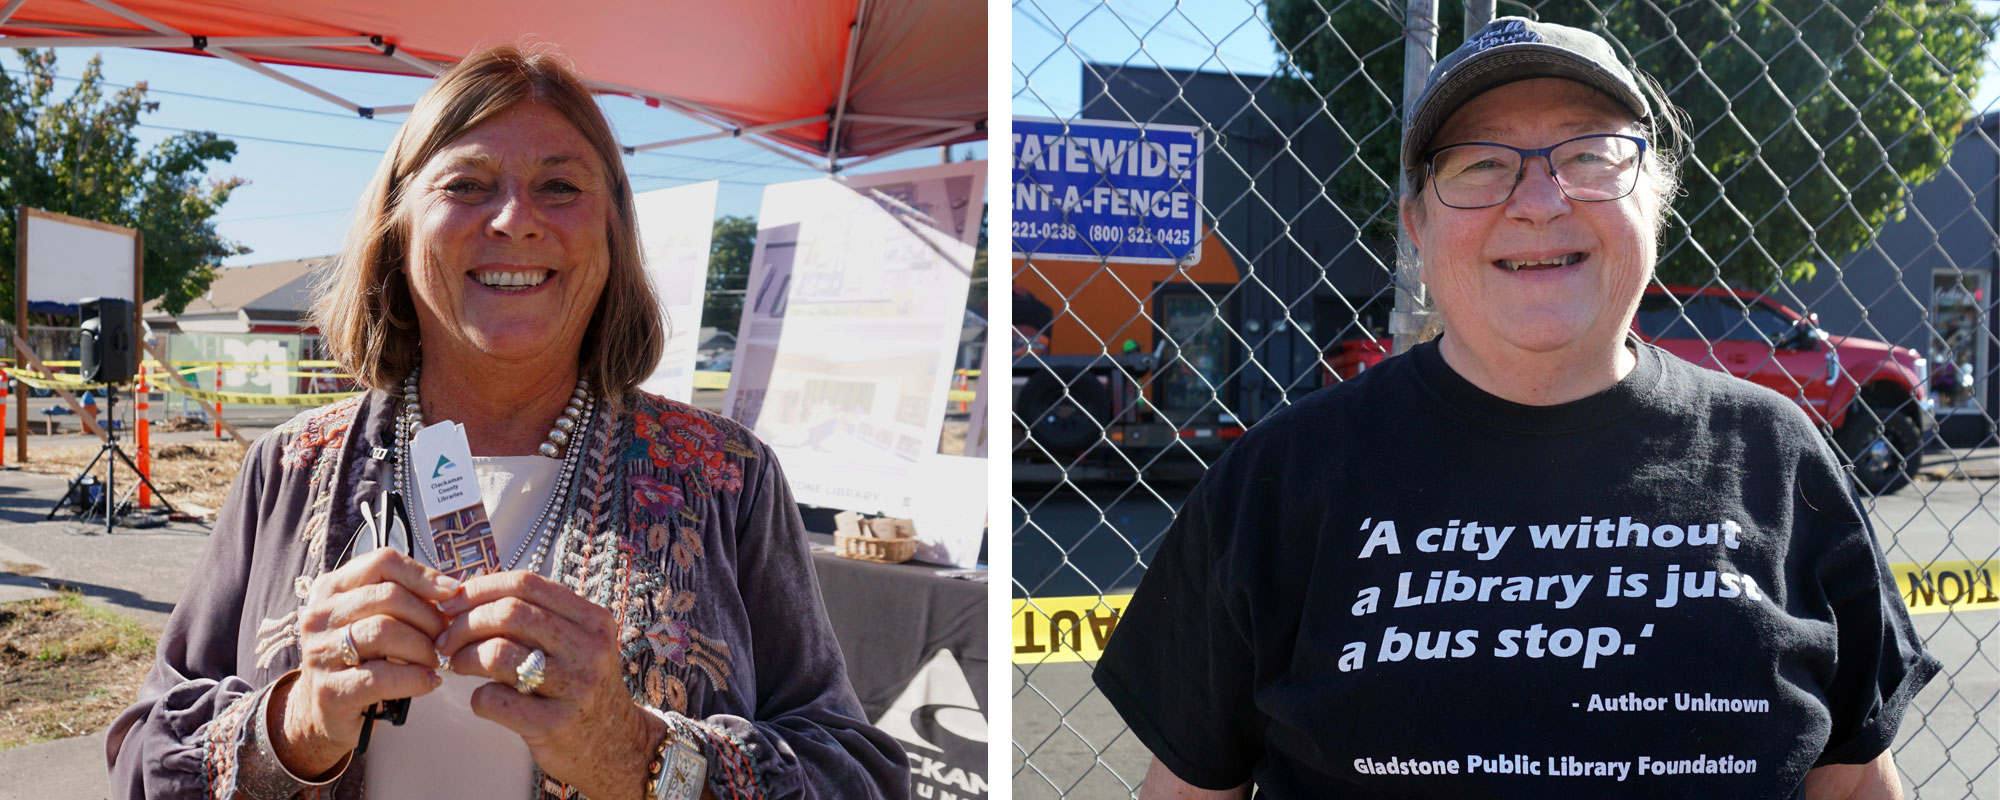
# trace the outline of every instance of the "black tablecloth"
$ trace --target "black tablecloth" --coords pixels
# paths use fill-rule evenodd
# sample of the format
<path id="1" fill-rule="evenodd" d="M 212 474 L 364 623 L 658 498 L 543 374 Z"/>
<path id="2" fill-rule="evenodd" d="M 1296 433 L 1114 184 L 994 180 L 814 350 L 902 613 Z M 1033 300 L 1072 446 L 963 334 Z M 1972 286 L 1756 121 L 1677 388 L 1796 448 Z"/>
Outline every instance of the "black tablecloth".
<path id="1" fill-rule="evenodd" d="M 987 584 L 939 576 L 942 567 L 913 563 L 890 565 L 841 558 L 815 551 L 814 562 L 830 621 L 843 650 L 850 679 L 870 720 L 902 742 L 910 757 L 914 797 L 985 797 L 988 738 L 986 734 L 988 648 L 986 640 Z M 831 545 L 832 536 L 814 534 L 813 543 Z"/>

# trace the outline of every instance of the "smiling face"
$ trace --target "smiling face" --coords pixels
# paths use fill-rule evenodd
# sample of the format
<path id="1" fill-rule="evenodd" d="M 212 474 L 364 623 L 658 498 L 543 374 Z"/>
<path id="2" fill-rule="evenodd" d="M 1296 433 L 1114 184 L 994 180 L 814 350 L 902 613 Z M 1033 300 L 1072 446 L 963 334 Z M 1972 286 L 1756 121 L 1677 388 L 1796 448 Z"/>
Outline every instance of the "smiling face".
<path id="1" fill-rule="evenodd" d="M 1470 211 L 1444 206 L 1428 188 L 1412 201 L 1423 207 L 1404 215 L 1404 224 L 1422 257 L 1424 282 L 1432 292 L 1450 339 L 1476 353 L 1590 353 L 1612 347 L 1624 337 L 1656 257 L 1660 198 L 1652 176 L 1642 169 L 1639 186 L 1622 200 L 1583 203 L 1565 197 L 1551 177 L 1544 159 L 1529 159 L 1521 182 L 1506 203 Z M 1481 140 L 1535 150 L 1593 132 L 1644 135 L 1630 113 L 1613 101 L 1578 82 L 1554 78 L 1538 78 L 1501 85 L 1466 102 L 1447 121 L 1432 142 L 1432 148 Z"/>
<path id="2" fill-rule="evenodd" d="M 613 206 L 604 167 L 583 135 L 556 111 L 530 101 L 507 110 L 442 148 L 408 182 L 402 206 L 409 242 L 408 268 L 426 359 L 463 359 L 470 364 L 538 364 L 557 369 L 574 368 L 582 339 L 606 281 L 610 262 L 607 220 Z"/>

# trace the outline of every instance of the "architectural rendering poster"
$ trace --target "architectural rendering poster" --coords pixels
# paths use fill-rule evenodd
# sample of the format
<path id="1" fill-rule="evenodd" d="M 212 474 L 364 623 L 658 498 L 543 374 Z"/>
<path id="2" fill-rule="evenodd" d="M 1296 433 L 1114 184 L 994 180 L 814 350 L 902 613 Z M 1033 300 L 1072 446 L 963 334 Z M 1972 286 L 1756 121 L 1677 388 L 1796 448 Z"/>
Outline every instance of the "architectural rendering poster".
<path id="1" fill-rule="evenodd" d="M 766 188 L 762 228 L 796 227 L 783 320 L 755 424 L 756 433 L 779 452 L 799 502 L 914 519 L 920 493 L 934 485 L 921 477 L 938 446 L 960 333 L 983 200 L 984 163 L 970 162 L 852 179 L 796 182 Z M 922 519 L 917 520 L 919 535 L 929 539 Z M 976 496 L 982 489 L 976 481 L 966 489 Z"/>

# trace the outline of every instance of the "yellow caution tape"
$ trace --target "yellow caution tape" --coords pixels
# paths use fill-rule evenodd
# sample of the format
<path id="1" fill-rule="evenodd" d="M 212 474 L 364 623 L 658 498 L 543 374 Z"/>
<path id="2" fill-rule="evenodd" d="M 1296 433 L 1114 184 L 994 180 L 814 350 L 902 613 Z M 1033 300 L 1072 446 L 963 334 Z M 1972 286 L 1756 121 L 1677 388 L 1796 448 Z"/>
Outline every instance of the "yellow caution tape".
<path id="1" fill-rule="evenodd" d="M 41 389 L 59 389 L 74 391 L 101 388 L 109 384 L 86 382 L 74 375 L 65 373 L 37 374 L 24 370 L 15 370 L 8 373 L 30 387 Z"/>
<path id="2" fill-rule="evenodd" d="M 1018 664 L 1085 662 L 1098 660 L 1132 596 L 1122 595 L 1029 598 L 1013 600 L 1011 621 L 1012 662 Z M 1996 572 L 2000 572 L 2000 560 L 1892 564 L 1888 565 L 1911 615 L 2000 609 L 2000 585 L 1996 585 Z"/>
<path id="3" fill-rule="evenodd" d="M 1010 626 L 1013 643 L 1012 662 L 1016 664 L 1033 664 L 1096 661 L 1100 656 L 1132 596 L 1116 595 L 1014 599 Z"/>
<path id="4" fill-rule="evenodd" d="M 221 392 L 192 388 L 175 384 L 160 384 L 159 389 L 184 395 L 205 403 L 220 402 L 230 404 L 264 406 L 316 406 L 327 405 L 363 393 L 357 392 L 281 395 L 273 395 Z"/>
<path id="5" fill-rule="evenodd" d="M 1889 568 L 1911 614 L 1920 614 L 2000 609 L 2000 592 L 1996 592 L 1995 573 L 2000 563 L 1988 560 L 1890 564 Z"/>

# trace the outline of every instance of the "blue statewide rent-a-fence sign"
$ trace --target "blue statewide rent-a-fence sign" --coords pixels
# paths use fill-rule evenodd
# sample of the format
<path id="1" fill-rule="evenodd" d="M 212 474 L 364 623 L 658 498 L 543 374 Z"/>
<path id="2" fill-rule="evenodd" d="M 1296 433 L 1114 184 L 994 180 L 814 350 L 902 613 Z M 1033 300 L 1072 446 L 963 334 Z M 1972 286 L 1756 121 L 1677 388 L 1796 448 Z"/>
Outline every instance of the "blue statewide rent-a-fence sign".
<path id="1" fill-rule="evenodd" d="M 1017 254 L 1035 259 L 1180 264 L 1196 264 L 1200 256 L 1202 135 L 1197 127 L 1084 120 L 1064 121 L 1016 117 L 1012 134 L 1013 246 Z"/>

